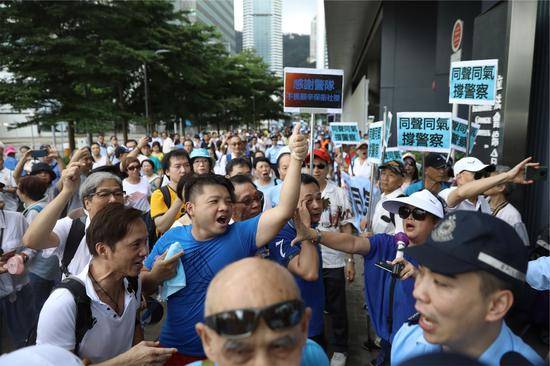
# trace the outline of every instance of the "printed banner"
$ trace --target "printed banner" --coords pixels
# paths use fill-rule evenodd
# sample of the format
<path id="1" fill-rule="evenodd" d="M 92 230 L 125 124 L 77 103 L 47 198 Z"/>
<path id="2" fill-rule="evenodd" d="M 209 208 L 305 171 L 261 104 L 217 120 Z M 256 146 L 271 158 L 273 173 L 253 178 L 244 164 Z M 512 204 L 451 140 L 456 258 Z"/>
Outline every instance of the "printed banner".
<path id="1" fill-rule="evenodd" d="M 343 70 L 330 69 L 295 68 L 286 67 L 284 70 L 284 112 L 309 113 L 342 113 L 343 97 L 342 93 L 343 89 Z"/>
<path id="2" fill-rule="evenodd" d="M 384 121 L 380 121 L 378 122 L 372 123 L 369 125 L 368 136 L 368 145 L 367 158 L 368 162 L 379 165 L 381 164 L 382 160 L 383 145 L 382 142 L 383 127 Z"/>
<path id="3" fill-rule="evenodd" d="M 352 144 L 356 145 L 362 140 L 359 134 L 358 125 L 356 122 L 339 122 L 337 123 L 331 123 L 329 125 L 333 143 L 337 146 L 344 144 Z"/>
<path id="4" fill-rule="evenodd" d="M 395 160 L 403 162 L 402 161 L 402 153 L 397 147 L 393 147 L 391 148 L 387 148 L 385 152 L 384 158 L 384 162 L 387 162 Z"/>
<path id="5" fill-rule="evenodd" d="M 466 152 L 467 144 L 466 142 L 468 129 L 468 121 L 460 118 L 454 118 L 452 122 L 452 134 L 451 147 L 457 151 Z M 474 146 L 479 129 L 480 125 L 476 123 L 471 123 L 470 136 L 470 141 L 469 152 L 471 153 Z"/>
<path id="6" fill-rule="evenodd" d="M 452 62 L 449 75 L 449 103 L 476 105 L 494 105 L 495 103 L 497 73 L 498 71 L 498 59 L 491 59 L 487 60 L 480 60 L 470 61 Z"/>
<path id="7" fill-rule="evenodd" d="M 370 180 L 364 177 L 351 176 L 346 173 L 342 173 L 342 181 L 343 181 L 350 200 L 354 216 L 354 225 L 358 231 L 360 228 L 360 221 L 368 215 L 368 211 L 371 203 L 374 205 L 379 194 L 375 185 L 373 193 L 374 200 L 371 200 Z"/>
<path id="8" fill-rule="evenodd" d="M 397 114 L 397 146 L 400 150 L 415 151 L 440 152 L 448 153 L 451 146 L 451 122 L 452 114 L 449 112 L 403 112 Z"/>

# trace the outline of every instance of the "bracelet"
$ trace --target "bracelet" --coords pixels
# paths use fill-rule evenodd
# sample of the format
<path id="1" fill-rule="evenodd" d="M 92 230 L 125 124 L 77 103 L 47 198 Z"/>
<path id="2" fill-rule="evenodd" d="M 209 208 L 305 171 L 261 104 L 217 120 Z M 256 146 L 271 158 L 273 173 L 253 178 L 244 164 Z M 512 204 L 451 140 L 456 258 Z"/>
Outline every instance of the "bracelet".
<path id="1" fill-rule="evenodd" d="M 346 262 L 347 261 L 349 263 L 353 263 L 354 264 L 355 263 L 354 259 L 350 258 L 347 258 Z"/>

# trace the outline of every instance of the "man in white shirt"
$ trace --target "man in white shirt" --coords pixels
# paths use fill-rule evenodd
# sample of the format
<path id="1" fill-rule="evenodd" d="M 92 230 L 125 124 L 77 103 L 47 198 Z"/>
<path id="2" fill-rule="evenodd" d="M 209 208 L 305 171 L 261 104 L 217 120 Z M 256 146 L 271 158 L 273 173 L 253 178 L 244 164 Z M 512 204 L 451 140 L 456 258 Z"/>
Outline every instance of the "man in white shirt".
<path id="1" fill-rule="evenodd" d="M 34 325 L 36 318 L 36 313 L 33 304 L 33 295 L 32 288 L 29 283 L 29 279 L 26 272 L 19 275 L 10 274 L 4 266 L 11 257 L 22 251 L 21 239 L 28 226 L 26 219 L 21 213 L 0 209 L 0 249 L 1 254 L 0 261 L 0 319 L 7 327 L 11 339 L 12 345 L 16 348 L 23 347 L 29 332 Z M 25 259 L 27 254 L 22 254 L 21 258 Z"/>
<path id="2" fill-rule="evenodd" d="M 246 158 L 245 155 L 244 144 L 241 139 L 240 136 L 235 134 L 228 138 L 228 150 L 229 152 L 225 155 L 221 156 L 214 170 L 216 174 L 226 175 L 226 166 L 232 159 L 241 158 Z"/>
<path id="3" fill-rule="evenodd" d="M 0 199 L 3 201 L 4 205 L 3 209 L 7 211 L 17 211 L 19 201 L 16 194 L 17 184 L 13 176 L 13 172 L 4 166 L 4 159 L 3 155 L 0 155 L 0 185 Z"/>
<path id="4" fill-rule="evenodd" d="M 402 219 L 392 214 L 382 207 L 382 203 L 387 200 L 396 198 L 403 195 L 401 187 L 405 175 L 403 162 L 392 160 L 379 167 L 380 175 L 380 187 L 382 192 L 381 196 L 376 205 L 372 220 L 372 233 L 377 234 L 385 233 L 388 234 L 393 234 L 403 231 Z"/>
<path id="5" fill-rule="evenodd" d="M 349 168 L 349 174 L 352 176 L 358 176 L 367 178 L 370 178 L 371 174 L 372 165 L 367 161 L 367 153 L 368 145 L 367 141 L 363 141 L 357 146 L 356 151 L 356 156 L 351 160 Z"/>
<path id="6" fill-rule="evenodd" d="M 40 314 L 37 330 L 37 344 L 50 344 L 64 348 L 93 363 L 98 363 L 110 360 L 110 364 L 163 364 L 176 350 L 172 348 L 158 348 L 158 342 L 144 342 L 134 345 L 144 338 L 138 316 L 141 298 L 141 284 L 138 277 L 143 266 L 143 261 L 148 252 L 147 231 L 139 210 L 125 207 L 122 203 L 109 203 L 95 215 L 90 224 L 86 241 L 88 251 L 92 253 L 92 259 L 72 281 L 78 281 L 84 286 L 86 294 L 91 301 L 90 308 L 94 322 L 81 339 L 77 338 L 75 319 L 80 315 L 74 297 L 70 290 L 62 287 L 52 292 Z"/>
<path id="7" fill-rule="evenodd" d="M 174 143 L 166 131 L 165 131 L 161 133 L 162 141 L 162 152 L 165 154 L 169 153 L 173 148 L 174 147 Z"/>
<path id="8" fill-rule="evenodd" d="M 530 184 L 534 181 L 526 181 L 524 175 L 524 170 L 526 166 L 538 167 L 539 163 L 529 163 L 531 156 L 518 164 L 511 170 L 494 176 L 488 177 L 489 173 L 494 170 L 494 166 L 485 165 L 478 159 L 474 157 L 466 157 L 456 162 L 453 168 L 457 186 L 442 190 L 438 195 L 446 201 L 448 211 L 462 210 L 479 211 L 484 213 L 491 214 L 491 209 L 488 202 L 482 194 L 496 185 L 510 182 L 521 184 Z"/>

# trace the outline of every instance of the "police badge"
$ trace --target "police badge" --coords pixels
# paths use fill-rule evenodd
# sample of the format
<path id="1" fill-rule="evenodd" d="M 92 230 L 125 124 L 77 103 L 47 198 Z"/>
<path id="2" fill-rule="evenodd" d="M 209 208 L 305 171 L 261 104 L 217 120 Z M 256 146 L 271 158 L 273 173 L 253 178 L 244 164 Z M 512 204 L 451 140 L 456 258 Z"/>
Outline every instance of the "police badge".
<path id="1" fill-rule="evenodd" d="M 455 215 L 450 215 L 438 224 L 432 232 L 431 235 L 432 240 L 439 242 L 443 242 L 453 240 L 453 233 L 456 227 L 456 219 Z"/>

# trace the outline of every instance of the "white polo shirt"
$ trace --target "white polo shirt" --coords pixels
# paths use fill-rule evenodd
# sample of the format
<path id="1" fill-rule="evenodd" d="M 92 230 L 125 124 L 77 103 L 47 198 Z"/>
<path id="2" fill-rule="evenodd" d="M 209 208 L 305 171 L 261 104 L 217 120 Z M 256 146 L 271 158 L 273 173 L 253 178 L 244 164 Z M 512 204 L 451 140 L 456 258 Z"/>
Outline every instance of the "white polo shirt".
<path id="1" fill-rule="evenodd" d="M 62 260 L 68 237 L 72 223 L 72 218 L 66 217 L 57 221 L 53 231 L 59 238 L 59 245 L 51 250 L 45 250 L 41 253 L 46 258 L 53 254 L 55 254 L 59 259 L 60 266 Z M 71 274 L 76 274 L 81 273 L 86 266 L 90 261 L 92 257 L 86 243 L 86 237 L 85 235 L 81 240 L 79 245 L 72 260 L 68 266 L 68 269 Z M 87 229 L 90 223 L 90 219 L 86 215 L 85 226 L 85 230 Z"/>
<path id="2" fill-rule="evenodd" d="M 0 210 L 0 231 L 3 231 L 1 245 L 2 250 L 6 253 L 18 249 L 22 249 L 22 238 L 28 226 L 28 224 L 24 216 L 18 212 Z M 21 275 L 12 275 L 7 272 L 0 274 L 0 298 L 7 296 L 20 289 L 29 282 L 29 281 L 26 271 Z"/>
<path id="3" fill-rule="evenodd" d="M 137 300 L 135 294 L 127 290 L 128 282 L 124 279 L 126 287 L 124 305 L 124 311 L 122 316 L 118 316 L 115 311 L 99 299 L 88 274 L 89 264 L 84 267 L 82 272 L 76 276 L 85 284 L 86 292 L 91 300 L 91 306 L 92 316 L 96 321 L 92 328 L 86 332 L 80 344 L 79 351 L 79 357 L 88 359 L 93 363 L 101 362 L 115 357 L 131 349 L 135 328 L 137 311 L 140 305 L 138 300 L 141 295 L 141 282 L 138 280 Z M 40 313 L 37 330 L 37 344 L 48 344 L 55 345 L 70 351 L 74 350 L 76 339 L 75 332 L 76 310 L 76 304 L 73 296 L 68 289 L 59 288 L 51 293 Z"/>
<path id="4" fill-rule="evenodd" d="M 447 211 L 451 212 L 459 210 L 476 211 L 488 214 L 491 214 L 491 209 L 489 204 L 483 195 L 478 195 L 477 199 L 475 204 L 468 199 L 464 200 L 454 207 L 447 207 Z M 454 190 L 459 187 L 453 187 L 447 188 L 439 192 L 439 196 L 447 202 L 449 194 Z"/>

